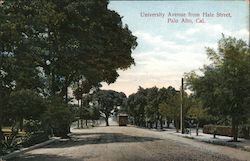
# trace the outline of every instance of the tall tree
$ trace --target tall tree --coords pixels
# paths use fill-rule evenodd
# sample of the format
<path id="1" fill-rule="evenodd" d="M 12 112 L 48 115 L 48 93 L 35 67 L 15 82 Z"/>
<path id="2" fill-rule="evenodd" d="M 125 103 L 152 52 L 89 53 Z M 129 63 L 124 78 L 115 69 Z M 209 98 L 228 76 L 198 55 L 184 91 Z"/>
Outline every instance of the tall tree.
<path id="1" fill-rule="evenodd" d="M 19 42 L 14 46 L 17 51 L 27 51 L 28 55 L 21 53 L 21 55 L 36 59 L 35 61 L 29 60 L 30 63 L 35 62 L 35 65 L 41 67 L 41 71 L 43 71 L 47 79 L 47 84 L 49 95 L 61 95 L 67 104 L 68 100 L 68 87 L 78 80 L 82 76 L 87 79 L 92 81 L 93 85 L 103 81 L 109 83 L 113 83 L 118 76 L 117 69 L 125 69 L 135 62 L 131 56 L 132 50 L 137 46 L 136 39 L 132 34 L 127 25 L 123 25 L 121 16 L 107 8 L 108 4 L 107 0 L 88 1 L 74 0 L 63 1 L 48 0 L 35 0 L 33 1 L 4 1 L 2 8 L 5 11 L 3 17 L 7 17 L 6 24 L 13 23 L 10 28 L 14 28 L 16 32 L 14 32 L 20 40 L 12 42 Z"/>
<path id="2" fill-rule="evenodd" d="M 173 87 L 168 87 L 170 88 L 167 88 L 168 93 L 166 98 L 161 102 L 159 106 L 159 110 L 162 116 L 164 116 L 166 118 L 168 122 L 168 127 L 169 125 L 169 121 L 170 123 L 173 119 L 177 131 L 178 131 L 180 127 L 179 128 L 180 114 L 180 92 L 175 90 Z"/>
<path id="3" fill-rule="evenodd" d="M 230 37 L 227 38 L 223 36 L 223 37 L 218 43 L 218 52 L 210 48 L 207 48 L 207 53 L 209 58 L 212 62 L 212 65 L 206 66 L 202 69 L 203 74 L 204 75 L 200 76 L 193 72 L 186 75 L 189 86 L 188 87 L 195 92 L 195 94 L 203 101 L 204 107 L 208 108 L 211 113 L 215 115 L 226 116 L 230 116 L 232 123 L 232 132 L 234 137 L 234 141 L 237 141 L 238 135 L 238 124 L 247 119 L 247 114 L 249 110 L 249 106 L 250 97 L 249 93 L 250 89 L 250 51 L 249 47 L 245 41 Z"/>
<path id="4" fill-rule="evenodd" d="M 113 115 L 115 111 L 116 111 L 118 106 L 122 106 L 125 98 L 126 100 L 126 95 L 124 93 L 120 92 L 120 93 L 115 91 L 109 90 L 99 90 L 99 91 L 95 93 L 95 99 L 98 103 L 99 108 L 101 113 L 104 115 L 106 123 L 106 126 L 109 126 L 109 124 L 108 120 L 112 113 Z"/>
<path id="5" fill-rule="evenodd" d="M 82 79 L 91 80 L 91 86 L 98 86 L 101 82 L 114 83 L 118 75 L 117 70 L 120 69 L 124 70 L 134 64 L 134 60 L 131 55 L 133 49 L 137 46 L 136 39 L 126 25 L 122 24 L 122 17 L 117 13 L 108 9 L 109 0 L 97 0 L 93 1 L 85 0 L 69 0 L 65 1 L 53 0 L 43 0 L 13 1 L 5 0 L 0 7 L 0 42 L 1 60 L 4 56 L 4 61 L 12 57 L 13 61 L 11 69 L 16 72 L 14 78 L 10 81 L 6 79 L 10 78 L 10 71 L 7 71 L 6 67 L 1 68 L 1 79 L 4 77 L 5 84 L 11 83 L 11 86 L 2 85 L 2 88 L 14 90 L 30 89 L 42 94 L 46 97 L 61 97 L 66 105 L 70 100 L 68 96 L 68 87 Z"/>
<path id="6" fill-rule="evenodd" d="M 199 133 L 199 126 L 201 119 L 203 119 L 207 117 L 208 116 L 207 113 L 207 109 L 206 109 L 202 107 L 202 103 L 201 100 L 197 99 L 193 97 L 189 97 L 189 99 L 190 99 L 192 103 L 191 107 L 188 111 L 187 115 L 196 122 L 196 134 L 198 137 Z"/>
<path id="7" fill-rule="evenodd" d="M 145 106 L 147 105 L 146 94 L 146 90 L 141 87 L 140 86 L 137 92 L 138 93 L 132 94 L 128 97 L 128 102 L 127 100 L 128 106 L 128 111 L 129 115 L 133 117 L 134 121 L 134 124 L 140 126 L 146 126 L 145 113 Z"/>

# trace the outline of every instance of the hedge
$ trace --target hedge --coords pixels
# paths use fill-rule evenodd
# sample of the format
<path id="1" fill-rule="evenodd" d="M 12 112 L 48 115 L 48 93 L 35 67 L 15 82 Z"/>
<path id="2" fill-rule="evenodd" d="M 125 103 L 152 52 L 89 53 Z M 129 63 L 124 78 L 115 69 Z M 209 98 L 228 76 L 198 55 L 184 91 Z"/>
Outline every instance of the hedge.
<path id="1" fill-rule="evenodd" d="M 23 147 L 27 147 L 32 146 L 39 143 L 49 140 L 48 135 L 46 133 L 42 132 L 37 132 L 33 134 L 31 134 L 29 135 L 24 138 L 22 144 Z"/>
<path id="2" fill-rule="evenodd" d="M 228 136 L 232 137 L 233 136 L 232 133 L 232 128 L 229 126 L 213 125 L 204 125 L 203 128 L 203 133 L 210 134 L 214 134 L 224 136 Z"/>

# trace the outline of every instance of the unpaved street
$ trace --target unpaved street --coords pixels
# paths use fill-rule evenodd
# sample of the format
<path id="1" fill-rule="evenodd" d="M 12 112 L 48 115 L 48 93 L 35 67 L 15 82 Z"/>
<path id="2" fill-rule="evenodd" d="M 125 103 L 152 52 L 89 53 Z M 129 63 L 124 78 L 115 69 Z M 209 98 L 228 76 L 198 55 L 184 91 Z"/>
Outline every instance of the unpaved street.
<path id="1" fill-rule="evenodd" d="M 202 143 L 192 140 L 171 135 L 167 132 L 161 132 L 131 127 L 109 126 L 111 127 L 98 127 L 91 129 L 77 130 L 73 130 L 72 139 L 58 142 L 39 149 L 28 152 L 17 158 L 10 160 L 13 161 L 161 161 L 226 161 L 237 160 L 236 157 L 240 160 L 245 160 L 250 159 L 250 153 L 232 148 Z"/>

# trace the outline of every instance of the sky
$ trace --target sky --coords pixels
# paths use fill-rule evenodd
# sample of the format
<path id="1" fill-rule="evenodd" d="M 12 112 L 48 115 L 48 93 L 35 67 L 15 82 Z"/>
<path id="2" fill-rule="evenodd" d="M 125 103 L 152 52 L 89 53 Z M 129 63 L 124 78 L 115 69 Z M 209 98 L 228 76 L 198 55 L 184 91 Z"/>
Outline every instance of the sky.
<path id="1" fill-rule="evenodd" d="M 110 1 L 109 9 L 113 10 L 122 16 L 123 23 L 128 25 L 133 34 L 137 37 L 138 47 L 131 52 L 136 64 L 125 70 L 118 70 L 119 76 L 114 84 L 110 84 L 102 83 L 102 89 L 110 89 L 125 93 L 127 96 L 137 91 L 139 86 L 146 88 L 157 86 L 158 88 L 172 86 L 179 90 L 183 74 L 193 70 L 197 71 L 205 64 L 210 64 L 206 54 L 206 47 L 217 49 L 217 42 L 222 37 L 222 33 L 226 36 L 231 36 L 248 41 L 249 35 L 249 8 L 247 1 L 208 1 Z M 185 17 L 172 17 L 168 14 L 185 14 Z M 203 13 L 207 15 L 215 14 L 213 17 L 203 17 Z M 217 13 L 220 15 L 231 16 L 229 17 L 217 17 Z M 191 20 L 193 23 L 187 20 L 182 22 L 182 18 Z M 194 14 L 200 14 L 200 17 L 193 17 Z M 202 18 L 205 23 L 198 23 Z M 178 23 L 174 23 L 174 19 L 178 19 Z M 150 14 L 154 16 L 144 17 Z"/>

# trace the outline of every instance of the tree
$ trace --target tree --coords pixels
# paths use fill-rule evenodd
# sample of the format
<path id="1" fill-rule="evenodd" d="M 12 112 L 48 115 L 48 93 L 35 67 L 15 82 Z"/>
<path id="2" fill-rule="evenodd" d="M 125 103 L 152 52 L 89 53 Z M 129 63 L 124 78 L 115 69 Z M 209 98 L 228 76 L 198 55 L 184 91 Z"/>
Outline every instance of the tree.
<path id="1" fill-rule="evenodd" d="M 8 117 L 13 119 L 13 124 L 19 123 L 20 130 L 23 130 L 23 119 L 29 120 L 30 119 L 37 120 L 41 120 L 41 114 L 45 112 L 46 108 L 45 102 L 44 102 L 43 98 L 36 93 L 30 90 L 26 90 L 22 89 L 24 90 L 14 91 L 10 94 L 10 106 L 9 112 L 10 116 Z"/>
<path id="2" fill-rule="evenodd" d="M 166 101 L 161 102 L 161 104 L 159 106 L 161 115 L 167 118 L 168 120 L 168 125 L 170 121 L 170 120 L 174 120 L 175 128 L 176 126 L 176 131 L 180 130 L 179 129 L 180 109 L 180 95 L 178 91 L 172 90 L 172 92 L 170 92 L 168 96 L 165 100 Z"/>
<path id="3" fill-rule="evenodd" d="M 77 82 L 77 86 L 75 90 L 74 89 L 73 94 L 76 100 L 78 100 L 79 112 L 79 116 L 78 116 L 81 120 L 81 128 L 83 128 L 83 122 L 84 116 L 86 119 L 86 127 L 87 125 L 87 117 L 89 114 L 88 110 L 90 99 L 90 95 L 88 95 L 92 87 L 92 84 L 87 80 L 83 80 L 85 81 L 81 81 Z M 77 120 L 78 122 L 78 129 L 79 127 L 79 120 Z"/>
<path id="4" fill-rule="evenodd" d="M 161 130 L 163 127 L 163 121 L 162 123 L 164 115 L 162 115 L 160 107 L 160 104 L 166 102 L 168 98 L 169 98 L 176 94 L 178 92 L 171 86 L 167 87 L 169 88 L 164 88 L 164 87 L 160 89 L 159 88 L 158 95 L 158 114 L 160 118 L 160 120 Z M 169 129 L 170 120 L 170 117 L 166 117 L 167 119 L 167 125 Z"/>
<path id="5" fill-rule="evenodd" d="M 160 105 L 167 101 L 168 98 L 169 100 L 171 96 L 177 92 L 174 88 L 170 86 L 171 87 L 158 89 L 157 87 L 148 88 L 144 89 L 140 86 L 137 92 L 137 93 L 130 95 L 127 102 L 129 115 L 133 117 L 134 121 L 135 124 L 139 126 L 148 126 L 148 124 L 151 128 L 153 127 L 153 123 L 155 123 L 155 127 L 158 128 L 158 123 L 160 120 L 160 125 L 162 129 L 163 127 L 163 117 L 166 117 L 165 113 L 162 110 Z M 169 116 L 168 119 L 170 119 Z"/>
<path id="6" fill-rule="evenodd" d="M 8 39 L 11 43 L 12 48 L 16 50 L 12 53 L 17 55 L 18 51 L 26 50 L 20 54 L 23 55 L 28 50 L 27 56 L 36 59 L 36 65 L 42 68 L 47 78 L 47 89 L 53 97 L 57 93 L 63 97 L 66 103 L 68 102 L 68 87 L 82 76 L 92 81 L 94 85 L 104 81 L 108 83 L 113 83 L 119 75 L 116 71 L 118 69 L 125 69 L 135 62 L 131 56 L 132 50 L 137 46 L 136 37 L 133 36 L 127 25 L 123 25 L 121 18 L 115 11 L 112 11 L 107 8 L 108 4 L 107 0 L 90 1 L 70 0 L 66 2 L 56 1 L 35 0 L 22 2 L 18 1 L 4 1 L 1 7 L 2 11 L 3 24 L 13 30 L 13 39 Z"/>
<path id="7" fill-rule="evenodd" d="M 150 123 L 150 127 L 152 127 L 152 123 L 155 123 L 155 128 L 157 129 L 159 117 L 158 108 L 159 101 L 158 98 L 158 89 L 157 87 L 154 87 L 146 89 L 147 91 L 146 99 L 147 101 L 147 105 L 145 107 L 145 114 L 147 118 Z"/>
<path id="8" fill-rule="evenodd" d="M 145 113 L 145 106 L 147 105 L 146 94 L 146 90 L 141 87 L 140 86 L 137 92 L 138 93 L 132 94 L 128 97 L 127 105 L 128 103 L 128 114 L 133 117 L 134 120 L 134 124 L 140 126 L 146 126 Z"/>
<path id="9" fill-rule="evenodd" d="M 202 102 L 199 100 L 191 97 L 190 99 L 192 99 L 192 106 L 188 111 L 188 115 L 190 118 L 195 120 L 196 122 L 196 134 L 198 137 L 199 133 L 199 126 L 200 120 L 201 120 L 207 117 L 207 111 L 206 109 L 202 107 Z"/>
<path id="10" fill-rule="evenodd" d="M 0 65 L 1 63 L 0 70 L 0 110 L 0 142 L 3 136 L 2 129 L 3 123 L 7 118 L 8 114 L 6 113 L 9 107 L 9 103 L 10 93 L 12 92 L 15 85 L 14 78 L 15 73 L 14 72 L 14 67 L 13 63 L 14 59 L 11 55 L 11 54 L 4 53 L 4 51 L 0 51 Z"/>
<path id="11" fill-rule="evenodd" d="M 231 119 L 232 125 L 232 132 L 234 137 L 234 141 L 237 141 L 238 135 L 238 126 L 240 122 L 244 122 L 247 118 L 247 114 L 249 110 L 249 101 L 250 82 L 249 84 L 250 76 L 250 52 L 249 47 L 245 41 L 230 37 L 227 38 L 223 36 L 223 37 L 218 43 L 218 52 L 210 48 L 207 48 L 207 53 L 209 58 L 212 62 L 212 64 L 208 66 L 205 66 L 202 70 L 203 75 L 200 76 L 193 72 L 186 75 L 188 87 L 195 92 L 195 95 L 201 99 L 204 107 L 208 108 L 208 111 L 214 115 L 227 117 L 228 115 Z"/>
<path id="12" fill-rule="evenodd" d="M 67 133 L 68 135 L 70 125 L 73 119 L 73 113 L 70 108 L 67 108 L 67 107 L 61 98 L 53 98 L 53 100 L 52 101 L 48 100 L 48 107 L 46 111 L 41 115 L 43 115 L 42 118 L 43 123 L 47 126 L 48 132 L 52 135 L 63 137 L 67 137 Z"/>
<path id="13" fill-rule="evenodd" d="M 134 64 L 134 60 L 131 55 L 132 51 L 137 45 L 135 36 L 133 36 L 127 25 L 122 24 L 122 17 L 117 13 L 108 9 L 108 0 L 85 1 L 79 0 L 58 1 L 52 0 L 34 0 L 32 1 L 4 1 L 0 7 L 0 41 L 1 61 L 4 56 L 4 61 L 13 59 L 11 63 L 5 63 L 5 67 L 0 69 L 1 73 L 1 81 L 5 82 L 1 86 L 5 93 L 0 95 L 6 95 L 6 98 L 12 90 L 20 90 L 25 89 L 33 90 L 47 98 L 52 98 L 61 97 L 67 106 L 71 99 L 68 96 L 68 88 L 80 80 L 91 80 L 91 86 L 97 87 L 100 82 L 114 83 L 118 76 L 117 70 L 120 69 L 124 70 Z M 10 74 L 12 71 L 6 68 L 12 64 L 10 69 L 14 69 L 15 75 Z"/>
<path id="14" fill-rule="evenodd" d="M 126 95 L 124 93 L 120 92 L 120 93 L 115 91 L 109 90 L 100 90 L 96 92 L 94 98 L 95 96 L 95 99 L 98 103 L 99 108 L 101 113 L 104 114 L 105 119 L 106 123 L 106 126 L 109 126 L 108 120 L 111 115 L 112 114 L 113 114 L 116 109 L 117 111 L 117 107 L 122 105 L 124 101 L 125 98 L 126 100 Z"/>

